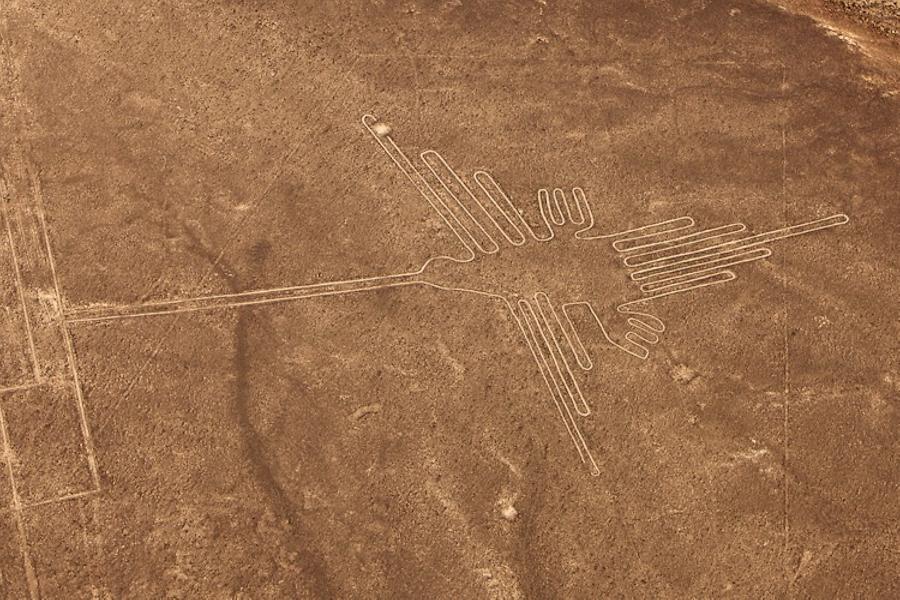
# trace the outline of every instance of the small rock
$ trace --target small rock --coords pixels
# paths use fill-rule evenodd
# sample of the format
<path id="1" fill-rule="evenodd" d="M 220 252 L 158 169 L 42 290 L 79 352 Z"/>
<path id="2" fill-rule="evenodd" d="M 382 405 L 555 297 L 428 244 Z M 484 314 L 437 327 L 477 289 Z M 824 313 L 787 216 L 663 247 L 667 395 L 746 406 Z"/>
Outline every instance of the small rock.
<path id="1" fill-rule="evenodd" d="M 677 382 L 684 385 L 688 384 L 699 376 L 699 373 L 693 369 L 683 364 L 678 364 L 673 367 L 670 372 L 670 376 Z"/>
<path id="2" fill-rule="evenodd" d="M 375 404 L 366 405 L 359 408 L 352 413 L 348 418 L 353 421 L 357 421 L 369 415 L 374 414 L 380 413 L 382 409 L 382 405 L 379 403 L 373 403 Z"/>
<path id="3" fill-rule="evenodd" d="M 504 519 L 508 521 L 513 521 L 518 517 L 518 512 L 514 506 L 510 504 L 504 506 L 501 510 L 501 514 Z"/>
<path id="4" fill-rule="evenodd" d="M 392 130 L 390 126 L 386 123 L 382 122 L 376 122 L 372 127 L 373 131 L 380 137 L 388 136 Z"/>

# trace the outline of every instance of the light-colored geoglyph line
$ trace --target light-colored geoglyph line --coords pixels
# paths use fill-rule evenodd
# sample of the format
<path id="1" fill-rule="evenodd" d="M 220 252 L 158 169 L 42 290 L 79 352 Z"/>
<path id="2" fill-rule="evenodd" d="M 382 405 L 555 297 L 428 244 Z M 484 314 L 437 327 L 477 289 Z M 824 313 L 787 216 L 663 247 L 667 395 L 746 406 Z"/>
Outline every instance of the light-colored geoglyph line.
<path id="1" fill-rule="evenodd" d="M 768 257 L 771 251 L 755 247 L 767 242 L 846 223 L 847 215 L 839 215 L 736 240 L 730 238 L 747 230 L 745 224 L 733 224 L 672 237 L 673 233 L 694 228 L 695 221 L 686 216 L 627 230 L 606 234 L 595 233 L 593 215 L 582 188 L 573 188 L 571 201 L 560 188 L 539 190 L 538 203 L 546 234 L 537 235 L 493 177 L 484 171 L 477 171 L 473 178 L 496 213 L 489 211 L 451 166 L 435 150 L 425 150 L 419 156 L 449 199 L 440 198 L 430 184 L 415 186 L 432 207 L 456 214 L 450 207 L 456 206 L 471 220 L 473 212 L 486 218 L 487 228 L 478 222 L 478 233 L 487 237 L 488 245 L 476 244 L 486 255 L 496 252 L 503 240 L 491 237 L 489 232 L 499 232 L 511 246 L 520 246 L 528 241 L 522 231 L 527 231 L 536 243 L 548 242 L 554 238 L 556 226 L 577 225 L 576 239 L 612 239 L 613 248 L 621 254 L 626 267 L 641 266 L 647 267 L 631 274 L 632 281 L 645 280 L 640 286 L 645 298 L 619 305 L 617 311 L 628 316 L 626 322 L 633 328 L 624 335 L 624 343 L 614 340 L 608 333 L 592 304 L 580 301 L 562 304 L 560 308 L 568 327 L 564 326 L 546 291 L 537 292 L 533 298 L 503 298 L 520 328 L 582 462 L 588 464 L 593 474 L 600 472 L 572 411 L 583 417 L 591 413 L 570 365 L 568 355 L 585 371 L 593 367 L 569 315 L 569 309 L 581 304 L 586 304 L 604 336 L 610 343 L 639 358 L 645 359 L 649 353 L 647 345 L 657 344 L 666 327 L 658 317 L 637 309 L 649 300 L 732 281 L 736 276 L 727 268 Z M 372 136 L 411 181 L 427 181 L 388 133 L 376 131 L 377 117 L 365 115 L 362 123 Z M 465 244 L 465 238 L 476 239 L 459 219 L 450 227 L 471 254 L 458 262 L 475 261 L 475 249 Z M 647 259 L 635 265 L 627 261 L 638 249 Z M 449 178 L 442 178 L 435 165 L 436 161 Z M 480 290 L 452 288 L 464 292 L 485 293 Z M 698 243 L 701 249 L 679 251 Z M 554 332 L 554 322 L 563 336 Z"/>
<path id="2" fill-rule="evenodd" d="M 227 294 L 220 294 L 182 299 L 142 303 L 134 305 L 108 307 L 104 306 L 70 310 L 66 312 L 66 321 L 71 324 L 99 322 L 153 316 L 160 316 L 215 309 L 240 307 L 275 303 L 308 298 L 332 296 L 416 284 L 421 270 L 402 274 L 352 279 L 316 284 L 284 287 Z"/>
<path id="3" fill-rule="evenodd" d="M 93 497 L 101 493 L 102 490 L 98 489 L 89 490 L 73 493 L 47 499 L 27 504 L 24 504 L 20 507 L 24 510 L 31 509 L 46 505 L 66 502 Z"/>
<path id="4" fill-rule="evenodd" d="M 13 466 L 14 458 L 2 404 L 3 397 L 0 395 L 0 436 L 10 484 L 12 509 L 16 528 L 17 541 L 23 564 L 29 597 L 33 600 L 40 598 L 40 590 L 29 548 L 21 506 L 21 500 Z M 10 37 L 4 8 L 0 6 L 0 72 L 8 76 L 8 81 L 15 81 L 18 71 L 13 64 Z M 10 190 L 4 175 L 8 172 L 7 165 L 3 163 L 2 168 L 4 176 L 0 177 L 0 199 L 10 247 L 14 248 L 7 210 Z M 6 86 L 11 106 L 5 118 L 14 118 L 24 112 L 24 104 L 15 85 Z M 34 346 L 34 337 L 29 323 L 27 327 L 30 347 L 35 371 L 35 385 L 40 379 L 40 371 Z M 16 269 L 16 280 L 19 290 L 19 299 L 23 307 L 23 313 L 27 313 L 26 305 L 17 258 L 13 258 Z M 24 390 L 26 386 L 17 386 Z"/>
<path id="5" fill-rule="evenodd" d="M 42 386 L 46 382 L 41 382 L 31 381 L 23 384 L 5 387 L 0 387 L 0 395 L 21 391 L 28 390 Z"/>
<path id="6" fill-rule="evenodd" d="M 40 258 L 34 254 L 41 246 L 34 216 L 32 212 L 26 208 L 19 207 L 14 213 L 20 237 L 23 243 L 22 249 L 22 253 L 19 258 L 23 267 L 38 271 Z"/>
<path id="7" fill-rule="evenodd" d="M 8 205 L 10 201 L 7 183 L 0 177 L 0 205 L 2 205 L 2 217 L 5 225 L 11 260 L 13 267 L 19 299 L 22 309 L 23 318 L 35 382 L 42 382 L 42 375 L 37 355 L 34 335 L 26 300 L 20 265 L 10 224 Z"/>
<path id="8" fill-rule="evenodd" d="M 85 307 L 64 312 L 67 324 L 88 323 L 271 303 L 307 298 L 331 296 L 402 286 L 421 285 L 446 291 L 469 293 L 503 301 L 519 329 L 545 383 L 553 403 L 582 461 L 595 476 L 600 471 L 578 421 L 592 412 L 579 383 L 576 370 L 591 371 L 595 365 L 572 321 L 572 310 L 587 310 L 606 342 L 639 359 L 647 359 L 650 346 L 658 343 L 665 328 L 663 321 L 645 310 L 650 301 L 735 280 L 731 267 L 767 258 L 772 252 L 762 244 L 847 223 L 847 215 L 837 215 L 754 235 L 736 237 L 748 231 L 744 223 L 736 223 L 697 231 L 694 218 L 683 216 L 611 233 L 599 233 L 583 188 L 574 187 L 569 194 L 559 188 L 538 190 L 539 229 L 533 227 L 490 173 L 480 170 L 473 173 L 474 187 L 469 185 L 436 150 L 426 150 L 419 154 L 422 170 L 397 144 L 389 132 L 377 131 L 378 118 L 364 114 L 361 124 L 440 218 L 462 247 L 463 256 L 436 256 L 428 259 L 419 269 L 403 273 L 313 284 L 120 306 Z M 429 279 L 429 267 L 438 261 L 464 265 L 510 248 L 552 242 L 559 228 L 574 226 L 574 240 L 609 240 L 641 296 L 615 307 L 629 328 L 623 335 L 613 337 L 593 304 L 582 299 L 555 304 L 546 290 L 506 295 Z"/>
<path id="9" fill-rule="evenodd" d="M 18 542 L 22 556 L 30 597 L 34 599 L 39 598 L 39 586 L 30 554 L 22 511 L 23 507 L 13 466 L 15 460 L 11 445 L 4 410 L 0 402 L 0 441 L 2 441 L 3 459 L 6 465 L 9 482 L 11 499 L 11 507 L 16 527 Z"/>
<path id="10" fill-rule="evenodd" d="M 576 417 L 590 415 L 591 411 L 582 393 L 567 356 L 571 356 L 582 369 L 589 370 L 593 365 L 583 358 L 578 361 L 579 349 L 583 351 L 584 347 L 564 306 L 562 312 L 569 327 L 564 327 L 546 292 L 538 292 L 529 298 L 510 298 L 477 290 L 453 287 L 454 291 L 485 294 L 504 300 L 524 337 L 557 410 L 582 462 L 587 465 L 593 475 L 598 475 L 600 470 Z M 593 218 L 583 190 L 575 187 L 570 202 L 561 189 L 538 191 L 538 204 L 546 233 L 538 234 L 515 208 L 508 195 L 490 174 L 484 171 L 477 171 L 473 178 L 490 205 L 503 216 L 497 220 L 449 164 L 434 149 L 420 153 L 420 158 L 452 202 L 462 207 L 467 215 L 472 214 L 453 187 L 462 191 L 468 203 L 477 208 L 476 212 L 485 216 L 491 228 L 480 227 L 480 232 L 487 237 L 490 245 L 485 254 L 494 254 L 501 245 L 488 231 L 497 231 L 512 246 L 520 246 L 526 243 L 545 243 L 554 240 L 556 227 L 570 223 L 583 226 L 580 233 L 593 227 Z M 378 119 L 367 114 L 363 119 L 363 124 L 396 164 L 401 165 L 408 179 L 425 181 L 412 162 L 389 135 L 380 134 L 372 128 Z M 416 187 L 431 206 L 448 207 L 447 201 L 439 197 L 432 185 Z M 609 235 L 615 237 L 661 228 L 670 231 L 669 221 Z M 566 335 L 560 336 L 553 331 L 554 320 Z M 447 174 L 443 178 L 434 165 L 436 161 Z M 513 227 L 514 238 L 500 223 Z M 478 256 L 470 256 L 457 262 L 470 262 Z M 453 229 L 458 238 L 464 240 L 465 236 Z M 465 227 L 458 220 L 456 226 Z"/>
<path id="11" fill-rule="evenodd" d="M 224 258 L 227 251 L 238 237 L 239 230 L 243 227 L 250 216 L 256 214 L 256 209 L 268 195 L 275 184 L 280 178 L 286 166 L 302 144 L 304 138 L 296 141 L 280 158 L 275 168 L 269 173 L 266 183 L 260 192 L 254 196 L 246 210 L 243 217 L 237 220 L 229 230 L 229 235 L 226 241 L 204 275 L 200 279 L 201 284 L 215 274 L 218 266 Z M 150 354 L 142 364 L 121 395 L 122 399 L 128 399 L 148 367 L 161 351 L 166 341 L 174 330 L 180 317 L 176 316 L 171 322 L 166 330 L 158 337 Z M 358 55 L 352 59 L 342 75 L 347 78 L 359 59 Z M 323 111 L 330 108 L 331 101 L 322 107 Z M 340 96 L 334 96 L 335 100 Z"/>
<path id="12" fill-rule="evenodd" d="M 550 368 L 544 352 L 535 334 L 532 323 L 538 323 L 531 305 L 525 300 L 520 300 L 517 307 L 508 302 L 508 307 L 525 339 L 527 345 L 537 365 L 545 384 L 550 392 L 552 400 L 575 447 L 581 462 L 587 465 L 592 475 L 597 476 L 601 473 L 588 444 L 578 426 L 577 422 L 563 396 L 556 378 Z"/>
<path id="13" fill-rule="evenodd" d="M 623 262 L 628 267 L 664 266 L 668 267 L 699 258 L 714 256 L 758 246 L 771 242 L 821 230 L 848 223 L 850 218 L 844 214 L 836 214 L 831 216 L 734 240 L 724 241 L 700 249 L 677 251 L 692 244 L 692 242 L 676 244 L 666 248 L 627 256 Z M 644 259 L 638 261 L 632 259 Z"/>
<path id="14" fill-rule="evenodd" d="M 68 325 L 64 317 L 64 303 L 54 258 L 50 242 L 44 207 L 43 197 L 39 179 L 34 171 L 30 169 L 28 173 L 35 201 L 35 206 L 39 224 L 41 229 L 43 247 L 50 270 L 57 305 L 55 314 L 64 342 L 68 365 L 70 370 L 85 452 L 95 491 L 99 491 L 101 487 L 99 472 L 91 432 L 89 427 L 80 378 L 78 373 L 76 357 Z"/>

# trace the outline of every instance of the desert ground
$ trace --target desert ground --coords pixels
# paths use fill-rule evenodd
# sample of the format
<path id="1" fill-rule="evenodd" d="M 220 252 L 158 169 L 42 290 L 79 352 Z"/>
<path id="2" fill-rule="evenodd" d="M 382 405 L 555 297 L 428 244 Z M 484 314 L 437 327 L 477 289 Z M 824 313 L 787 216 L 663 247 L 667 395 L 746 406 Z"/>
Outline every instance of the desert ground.
<path id="1" fill-rule="evenodd" d="M 0 598 L 522 598 L 899 598 L 900 592 L 900 51 L 892 2 L 371 0 L 324 2 L 205 0 L 2 0 L 0 15 Z"/>

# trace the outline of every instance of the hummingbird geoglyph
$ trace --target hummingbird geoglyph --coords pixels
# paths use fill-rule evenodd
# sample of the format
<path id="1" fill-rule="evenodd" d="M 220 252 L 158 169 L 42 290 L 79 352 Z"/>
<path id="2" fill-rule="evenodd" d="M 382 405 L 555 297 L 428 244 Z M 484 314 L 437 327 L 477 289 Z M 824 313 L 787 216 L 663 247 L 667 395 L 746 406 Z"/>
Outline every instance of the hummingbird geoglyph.
<path id="1" fill-rule="evenodd" d="M 362 124 L 394 164 L 411 183 L 459 244 L 460 255 L 431 257 L 414 271 L 326 282 L 124 305 L 96 304 L 64 310 L 67 323 L 92 322 L 238 307 L 363 292 L 390 287 L 423 286 L 452 292 L 475 294 L 503 302 L 521 333 L 580 458 L 596 476 L 600 471 L 579 423 L 592 412 L 578 380 L 598 362 L 596 345 L 585 345 L 586 336 L 606 342 L 602 346 L 644 361 L 666 330 L 655 304 L 662 299 L 736 280 L 736 267 L 771 256 L 770 242 L 846 224 L 848 216 L 837 214 L 761 233 L 751 233 L 742 222 L 702 229 L 687 215 L 636 227 L 610 228 L 607 215 L 597 213 L 582 187 L 537 190 L 538 217 L 534 226 L 489 171 L 477 170 L 468 180 L 453 169 L 439 152 L 425 149 L 414 162 L 395 141 L 390 127 L 372 115 L 363 115 Z M 575 327 L 574 312 L 589 316 L 578 320 L 581 329 Z"/>
<path id="2" fill-rule="evenodd" d="M 570 314 L 576 309 L 585 310 L 609 346 L 643 361 L 666 328 L 653 309 L 654 301 L 695 290 L 724 284 L 736 279 L 735 267 L 771 256 L 770 242 L 845 224 L 850 220 L 842 213 L 757 234 L 750 233 L 743 222 L 701 229 L 689 215 L 627 229 L 606 228 L 599 221 L 582 187 L 538 189 L 539 226 L 531 226 L 520 209 L 489 172 L 477 170 L 468 182 L 434 149 L 420 152 L 418 167 L 394 140 L 390 128 L 382 125 L 374 115 L 364 115 L 362 124 L 460 242 L 463 255 L 431 257 L 411 279 L 439 289 L 484 295 L 505 302 L 539 368 L 581 461 L 597 476 L 599 469 L 578 420 L 591 414 L 591 408 L 578 383 L 577 372 L 592 370 L 597 358 L 590 355 Z"/>

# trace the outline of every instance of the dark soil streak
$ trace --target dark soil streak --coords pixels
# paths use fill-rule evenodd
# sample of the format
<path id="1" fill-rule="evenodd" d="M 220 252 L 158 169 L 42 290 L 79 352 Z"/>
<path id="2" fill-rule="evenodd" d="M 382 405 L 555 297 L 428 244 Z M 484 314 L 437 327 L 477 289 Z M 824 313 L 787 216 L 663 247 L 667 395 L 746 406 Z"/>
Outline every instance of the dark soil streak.
<path id="1" fill-rule="evenodd" d="M 310 535 L 298 516 L 298 510 L 290 497 L 278 481 L 269 462 L 264 441 L 254 426 L 250 416 L 250 407 L 252 399 L 250 346 L 248 342 L 252 312 L 246 308 L 238 307 L 235 328 L 233 371 L 235 376 L 233 409 L 251 473 L 279 522 L 285 525 L 289 531 L 287 539 L 290 551 L 298 556 L 297 564 L 305 576 L 309 588 L 307 592 L 316 598 L 331 598 L 335 597 L 327 572 L 327 565 L 321 556 L 310 549 Z M 229 292 L 236 294 L 239 290 L 234 272 L 224 260 L 217 260 L 217 253 L 208 248 L 189 228 L 183 227 L 184 234 L 191 244 L 193 250 L 209 262 L 217 276 L 227 285 Z"/>

